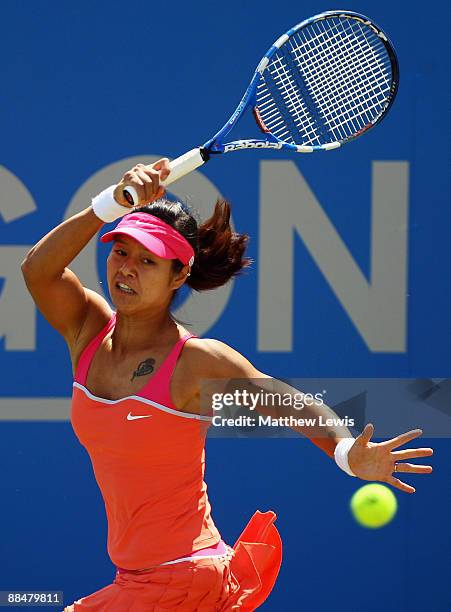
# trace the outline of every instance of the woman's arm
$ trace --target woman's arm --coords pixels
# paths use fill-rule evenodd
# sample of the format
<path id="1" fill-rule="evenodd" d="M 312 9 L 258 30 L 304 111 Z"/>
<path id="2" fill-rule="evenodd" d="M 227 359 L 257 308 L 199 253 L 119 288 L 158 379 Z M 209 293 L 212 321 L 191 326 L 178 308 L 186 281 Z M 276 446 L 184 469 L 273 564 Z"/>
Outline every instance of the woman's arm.
<path id="1" fill-rule="evenodd" d="M 219 390 L 213 379 L 222 379 L 221 391 L 233 393 L 235 389 L 254 394 L 254 398 L 258 398 L 260 393 L 278 393 L 283 396 L 290 395 L 299 399 L 304 393 L 257 370 L 246 358 L 226 344 L 215 340 L 197 340 L 190 343 L 187 359 L 191 380 L 197 381 L 197 403 L 202 385 L 205 393 L 209 379 L 212 382 L 208 393 Z M 360 436 L 355 439 L 348 453 L 349 466 L 355 476 L 365 480 L 386 482 L 403 491 L 413 493 L 415 489 L 392 475 L 394 471 L 424 474 L 432 472 L 431 466 L 400 463 L 400 460 L 430 456 L 434 453 L 431 448 L 409 449 L 400 451 L 395 449 L 421 435 L 421 429 L 407 432 L 390 440 L 378 444 L 370 441 L 375 428 L 369 423 Z M 340 424 L 340 420 L 334 411 L 321 401 L 312 401 L 307 402 L 301 410 L 294 409 L 294 403 L 274 408 L 257 402 L 252 412 L 249 408 L 249 414 L 257 412 L 276 417 L 282 416 L 287 417 L 291 415 L 305 420 L 312 419 L 314 424 L 295 426 L 291 428 L 307 437 L 332 458 L 340 440 L 354 438 L 348 428 Z"/>
<path id="2" fill-rule="evenodd" d="M 71 346 L 76 339 L 86 317 L 89 308 L 97 309 L 107 317 L 110 309 L 106 301 L 93 291 L 85 289 L 76 275 L 67 267 L 100 229 L 103 223 L 89 207 L 59 225 L 46 235 L 30 250 L 22 264 L 22 272 L 28 288 L 38 308 L 47 320 L 66 340 Z"/>
<path id="3" fill-rule="evenodd" d="M 185 347 L 183 355 L 183 367 L 176 374 L 173 384 L 174 401 L 183 411 L 196 412 L 200 411 L 199 400 L 202 392 L 204 400 L 208 393 L 217 393 L 220 389 L 229 393 L 237 391 L 258 397 L 262 393 L 294 396 L 298 401 L 303 392 L 258 370 L 240 353 L 224 343 L 211 339 L 194 339 Z M 330 456 L 333 456 L 335 447 L 340 439 L 353 436 L 346 426 L 328 424 L 327 419 L 338 419 L 337 414 L 323 402 L 311 401 L 300 410 L 296 408 L 300 401 L 294 402 L 289 406 L 272 406 L 257 404 L 249 409 L 249 415 L 258 413 L 276 418 L 290 415 L 297 418 L 314 419 L 320 426 L 299 425 L 292 428 L 296 431 L 306 436 Z"/>
<path id="4" fill-rule="evenodd" d="M 267 393 L 269 405 L 272 395 L 277 394 L 288 399 L 288 395 L 293 398 L 292 404 L 278 405 L 276 401 L 272 406 L 259 403 L 249 409 L 249 415 L 257 413 L 274 418 L 283 417 L 293 417 L 297 419 L 304 419 L 307 424 L 294 425 L 290 428 L 307 437 L 327 454 L 332 457 L 337 444 L 341 439 L 353 437 L 350 431 L 345 425 L 340 425 L 338 415 L 322 401 L 318 401 L 310 397 L 306 399 L 303 407 L 299 410 L 299 404 L 305 393 L 280 380 L 270 376 L 258 370 L 241 354 L 229 346 L 217 340 L 206 339 L 197 341 L 197 350 L 195 342 L 191 344 L 193 351 L 192 359 L 197 365 L 196 380 L 203 380 L 204 391 L 208 380 L 221 379 L 232 382 L 223 383 L 229 393 L 238 391 L 250 397 L 257 398 Z M 315 425 L 308 425 L 309 420 L 314 421 Z M 213 381 L 212 392 L 215 385 Z"/>
<path id="5" fill-rule="evenodd" d="M 99 326 L 111 316 L 111 310 L 107 302 L 97 293 L 84 287 L 76 275 L 67 267 L 102 227 L 103 221 L 98 218 L 91 206 L 57 226 L 46 235 L 30 250 L 22 264 L 22 272 L 28 288 L 37 306 L 45 318 L 66 340 L 70 347 L 74 344 L 87 318 L 92 316 L 99 319 Z M 127 185 L 135 187 L 142 202 L 152 201 L 161 195 L 162 189 L 159 185 L 160 176 L 164 179 L 169 173 L 169 165 L 167 160 L 161 160 L 151 166 L 140 165 L 125 174 L 115 191 L 115 197 L 118 203 L 125 207 L 124 212 L 129 207 L 125 199 L 121 197 L 123 188 Z"/>

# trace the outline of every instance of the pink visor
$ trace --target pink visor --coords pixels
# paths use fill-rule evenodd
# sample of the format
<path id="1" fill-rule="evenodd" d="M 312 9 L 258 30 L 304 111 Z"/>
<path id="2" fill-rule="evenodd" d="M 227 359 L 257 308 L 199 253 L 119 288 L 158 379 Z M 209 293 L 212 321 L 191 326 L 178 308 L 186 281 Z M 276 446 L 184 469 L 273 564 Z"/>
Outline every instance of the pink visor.
<path id="1" fill-rule="evenodd" d="M 192 265 L 194 261 L 194 250 L 185 238 L 176 230 L 160 219 L 148 213 L 131 213 L 124 216 L 115 229 L 103 235 L 100 239 L 104 243 L 112 241 L 115 237 L 120 234 L 129 236 L 137 241 L 148 250 L 158 256 L 165 259 L 178 259 L 185 265 Z"/>

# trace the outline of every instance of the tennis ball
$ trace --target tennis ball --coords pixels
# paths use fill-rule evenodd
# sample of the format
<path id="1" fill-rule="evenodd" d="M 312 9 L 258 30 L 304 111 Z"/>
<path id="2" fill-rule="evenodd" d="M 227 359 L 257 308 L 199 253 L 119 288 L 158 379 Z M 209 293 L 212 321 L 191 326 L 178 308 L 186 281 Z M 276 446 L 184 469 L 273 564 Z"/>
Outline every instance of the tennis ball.
<path id="1" fill-rule="evenodd" d="M 354 517 L 359 524 L 368 528 L 379 528 L 389 523 L 393 518 L 397 510 L 397 499 L 391 490 L 386 486 L 379 484 L 368 484 L 363 486 L 354 493 L 351 499 L 350 504 L 351 510 Z"/>

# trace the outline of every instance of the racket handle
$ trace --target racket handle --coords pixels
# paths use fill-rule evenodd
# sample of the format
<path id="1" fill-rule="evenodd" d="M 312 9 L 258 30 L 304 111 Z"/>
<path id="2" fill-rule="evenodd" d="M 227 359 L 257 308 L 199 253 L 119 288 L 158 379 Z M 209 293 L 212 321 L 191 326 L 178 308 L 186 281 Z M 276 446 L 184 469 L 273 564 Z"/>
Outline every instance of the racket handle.
<path id="1" fill-rule="evenodd" d="M 171 171 L 166 180 L 160 182 L 161 185 L 166 186 L 178 180 L 187 174 L 193 171 L 205 163 L 207 161 L 202 156 L 200 148 L 195 148 L 181 156 L 170 162 L 170 167 Z M 139 204 L 138 194 L 134 188 L 128 185 L 123 192 L 124 196 L 131 205 L 136 206 Z"/>
<path id="2" fill-rule="evenodd" d="M 201 148 L 195 148 L 181 156 L 170 162 L 171 173 L 165 180 L 161 182 L 162 185 L 167 186 L 193 171 L 205 163 L 205 161 L 201 153 Z"/>

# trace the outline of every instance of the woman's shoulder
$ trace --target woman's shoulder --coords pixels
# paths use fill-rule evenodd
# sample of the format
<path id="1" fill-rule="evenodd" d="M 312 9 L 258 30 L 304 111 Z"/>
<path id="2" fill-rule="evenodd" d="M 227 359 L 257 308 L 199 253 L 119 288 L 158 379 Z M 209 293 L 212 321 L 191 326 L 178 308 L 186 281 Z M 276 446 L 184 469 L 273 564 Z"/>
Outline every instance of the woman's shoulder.
<path id="1" fill-rule="evenodd" d="M 250 373 L 254 374 L 256 370 L 248 360 L 238 351 L 230 345 L 217 339 L 209 338 L 199 338 L 195 337 L 190 339 L 186 344 L 183 354 L 184 365 L 195 375 L 209 377 L 238 376 L 242 375 L 247 377 Z"/>
<path id="2" fill-rule="evenodd" d="M 202 338 L 195 336 L 190 339 L 189 343 L 187 343 L 185 351 L 187 355 L 194 359 L 204 359 L 208 361 L 213 360 L 221 359 L 230 355 L 234 352 L 238 352 L 233 347 L 217 339 L 211 338 Z"/>
<path id="3" fill-rule="evenodd" d="M 219 340 L 210 338 L 194 338 L 185 343 L 180 362 L 180 366 L 176 370 L 172 387 L 172 394 L 175 405 L 181 410 L 189 412 L 197 412 L 199 408 L 199 394 L 218 389 L 218 379 L 243 379 L 260 378 L 264 375 L 255 368 L 244 356 L 231 346 Z"/>

